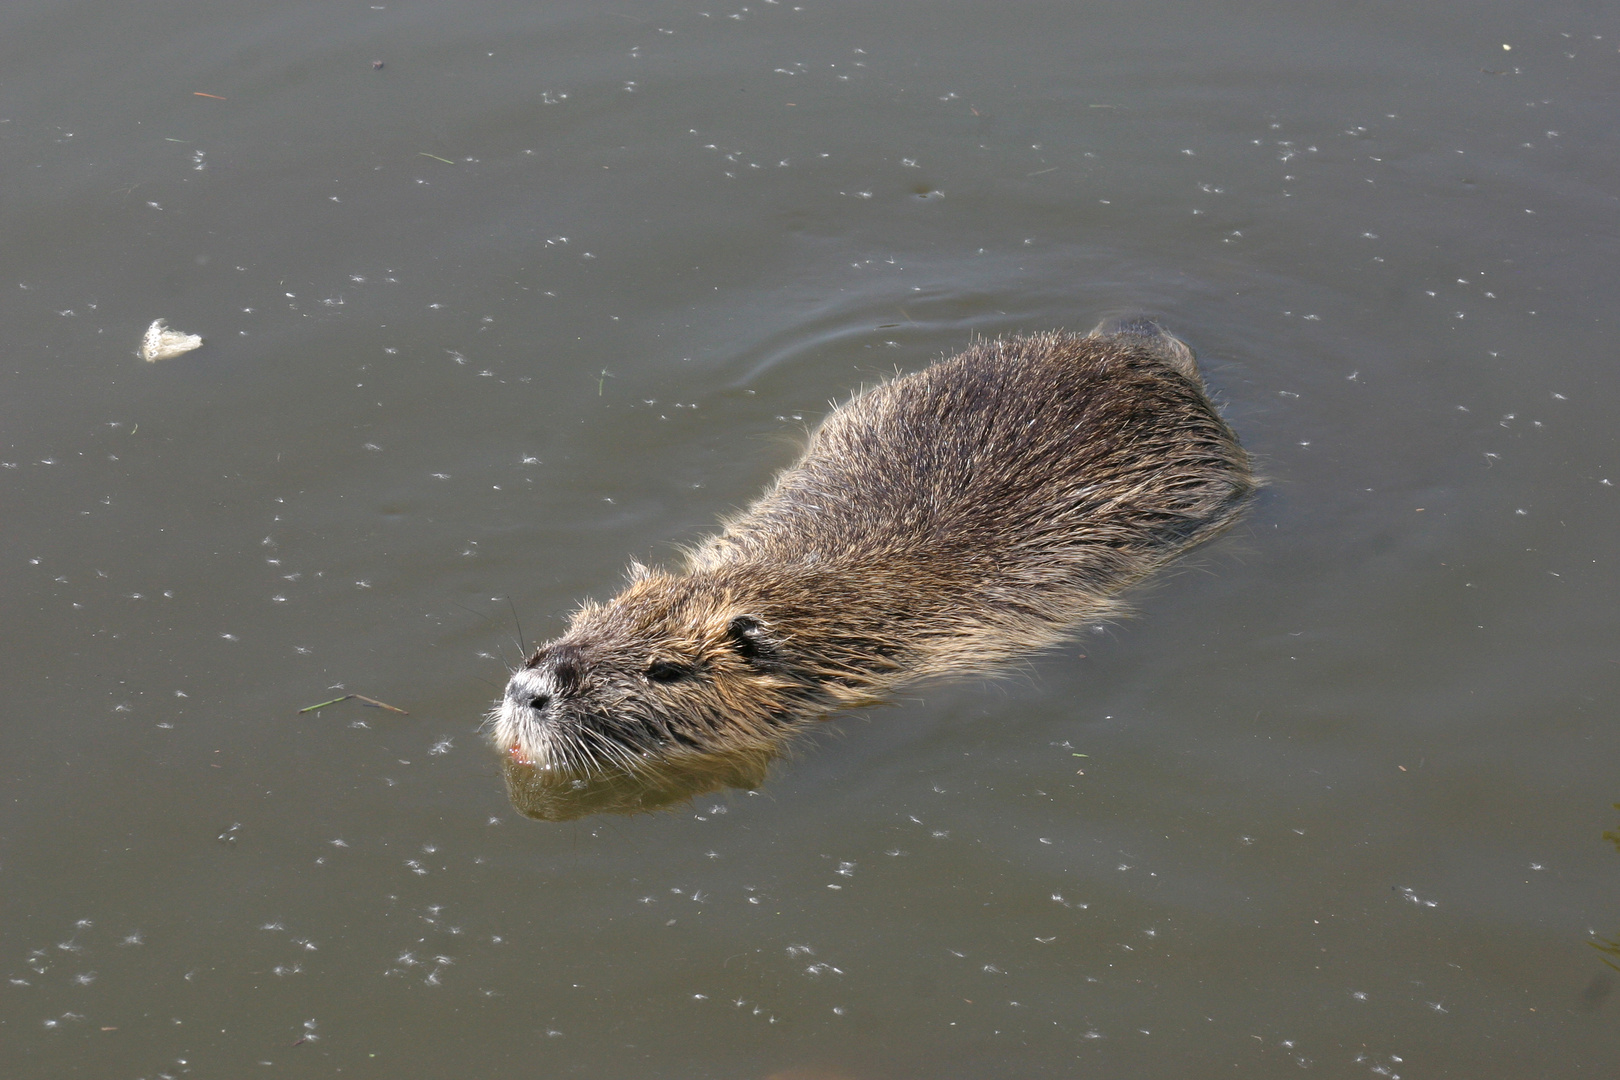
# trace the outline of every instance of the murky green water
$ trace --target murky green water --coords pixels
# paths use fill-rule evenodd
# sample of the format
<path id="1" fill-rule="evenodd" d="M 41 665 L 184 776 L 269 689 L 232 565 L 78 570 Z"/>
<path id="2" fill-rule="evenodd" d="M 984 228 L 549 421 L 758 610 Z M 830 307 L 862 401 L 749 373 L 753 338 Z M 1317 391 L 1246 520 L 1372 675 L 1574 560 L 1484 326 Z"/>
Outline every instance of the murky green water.
<path id="1" fill-rule="evenodd" d="M 0 12 L 0 566 L 0 731 L 0 1072 L 9 1077 L 542 1076 L 887 1080 L 973 1077 L 1612 1076 L 1620 1066 L 1615 1019 L 1620 905 L 1615 317 L 1620 21 L 1593 5 L 797 3 L 451 4 L 17 3 Z M 707 797 L 674 814 L 544 825 L 518 816 L 476 728 L 520 644 L 554 634 L 579 597 L 612 593 L 629 558 L 663 559 L 755 494 L 833 398 L 990 334 L 1068 326 L 1148 307 L 1198 347 L 1210 384 L 1271 483 L 1248 522 L 1136 597 L 1138 615 L 997 683 L 930 687 L 891 708 L 837 718 L 756 792 Z M 202 350 L 149 366 L 131 354 L 155 317 L 207 339 Z M 405 717 L 350 700 L 303 716 L 296 710 L 352 691 L 407 709 Z"/>

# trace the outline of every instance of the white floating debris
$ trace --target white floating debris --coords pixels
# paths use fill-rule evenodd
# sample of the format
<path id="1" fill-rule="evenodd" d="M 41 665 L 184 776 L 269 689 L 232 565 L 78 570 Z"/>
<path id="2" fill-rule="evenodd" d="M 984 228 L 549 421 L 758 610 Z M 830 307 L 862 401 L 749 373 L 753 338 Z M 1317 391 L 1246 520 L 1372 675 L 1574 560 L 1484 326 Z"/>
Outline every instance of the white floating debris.
<path id="1" fill-rule="evenodd" d="M 204 343 L 200 336 L 181 333 L 170 329 L 162 318 L 153 322 L 144 335 L 138 355 L 148 362 L 154 362 L 175 357 L 198 348 Z"/>

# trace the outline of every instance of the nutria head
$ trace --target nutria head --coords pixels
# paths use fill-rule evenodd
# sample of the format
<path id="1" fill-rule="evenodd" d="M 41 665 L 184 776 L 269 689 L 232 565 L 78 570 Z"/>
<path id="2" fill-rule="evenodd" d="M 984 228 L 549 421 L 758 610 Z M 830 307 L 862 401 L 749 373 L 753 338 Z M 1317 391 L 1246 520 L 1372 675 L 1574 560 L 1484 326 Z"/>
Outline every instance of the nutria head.
<path id="1" fill-rule="evenodd" d="M 487 721 L 494 741 L 517 764 L 582 776 L 613 769 L 634 773 L 670 758 L 776 748 L 814 693 L 814 684 L 794 672 L 786 647 L 763 615 L 702 575 L 674 576 L 637 567 L 626 590 L 606 604 L 587 603 L 575 614 L 565 635 L 540 647 L 513 676 Z"/>

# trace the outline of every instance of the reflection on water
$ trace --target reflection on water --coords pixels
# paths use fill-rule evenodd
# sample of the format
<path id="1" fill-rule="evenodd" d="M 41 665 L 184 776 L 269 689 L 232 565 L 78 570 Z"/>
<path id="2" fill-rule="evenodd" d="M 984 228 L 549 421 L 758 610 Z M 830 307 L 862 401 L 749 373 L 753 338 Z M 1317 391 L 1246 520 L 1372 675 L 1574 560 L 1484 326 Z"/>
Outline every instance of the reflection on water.
<path id="1" fill-rule="evenodd" d="M 1610 938 L 1594 937 L 1588 943 L 1602 954 L 1603 964 L 1620 971 L 1620 933 Z M 1611 984 L 1606 976 L 1601 974 L 1592 981 L 1582 998 L 1589 1007 L 1594 1008 L 1607 998 Z M 1616 852 L 1620 854 L 1620 828 L 1603 831 L 1602 838 L 1614 845 Z M 1620 803 L 1615 803 L 1613 808 L 1620 811 Z"/>
<path id="2" fill-rule="evenodd" d="M 680 754 L 650 759 L 632 771 L 620 768 L 598 770 L 588 775 L 561 769 L 535 767 L 510 756 L 503 759 L 507 792 L 514 807 L 528 817 L 546 821 L 567 821 L 598 813 L 634 814 L 667 808 L 698 796 L 725 788 L 756 789 L 764 782 L 771 763 L 780 755 L 775 747 L 759 747 L 723 754 Z"/>

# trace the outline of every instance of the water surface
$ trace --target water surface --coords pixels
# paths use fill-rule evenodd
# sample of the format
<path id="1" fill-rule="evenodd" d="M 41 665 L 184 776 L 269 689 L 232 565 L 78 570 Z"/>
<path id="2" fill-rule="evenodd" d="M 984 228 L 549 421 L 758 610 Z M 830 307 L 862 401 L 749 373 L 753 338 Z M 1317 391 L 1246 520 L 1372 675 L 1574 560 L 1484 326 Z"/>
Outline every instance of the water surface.
<path id="1" fill-rule="evenodd" d="M 1615 230 L 1620 24 L 1591 5 L 790 3 L 118 5 L 31 1 L 0 13 L 0 326 L 2 813 L 0 817 L 0 1071 L 9 1077 L 398 1075 L 807 1078 L 1614 1075 L 1620 866 L 1617 761 Z M 892 707 L 836 718 L 755 792 L 709 796 L 673 813 L 542 825 L 516 814 L 476 726 L 525 644 L 556 633 L 579 597 L 613 592 L 629 559 L 664 560 L 753 497 L 833 399 L 989 335 L 1068 326 L 1146 307 L 1196 346 L 1213 391 L 1271 483 L 1246 523 L 1134 597 L 1137 614 L 996 683 L 925 687 Z M 202 350 L 151 366 L 131 355 L 154 317 L 206 338 Z M 409 710 L 407 717 L 348 701 L 301 716 L 298 709 L 353 691 Z"/>

